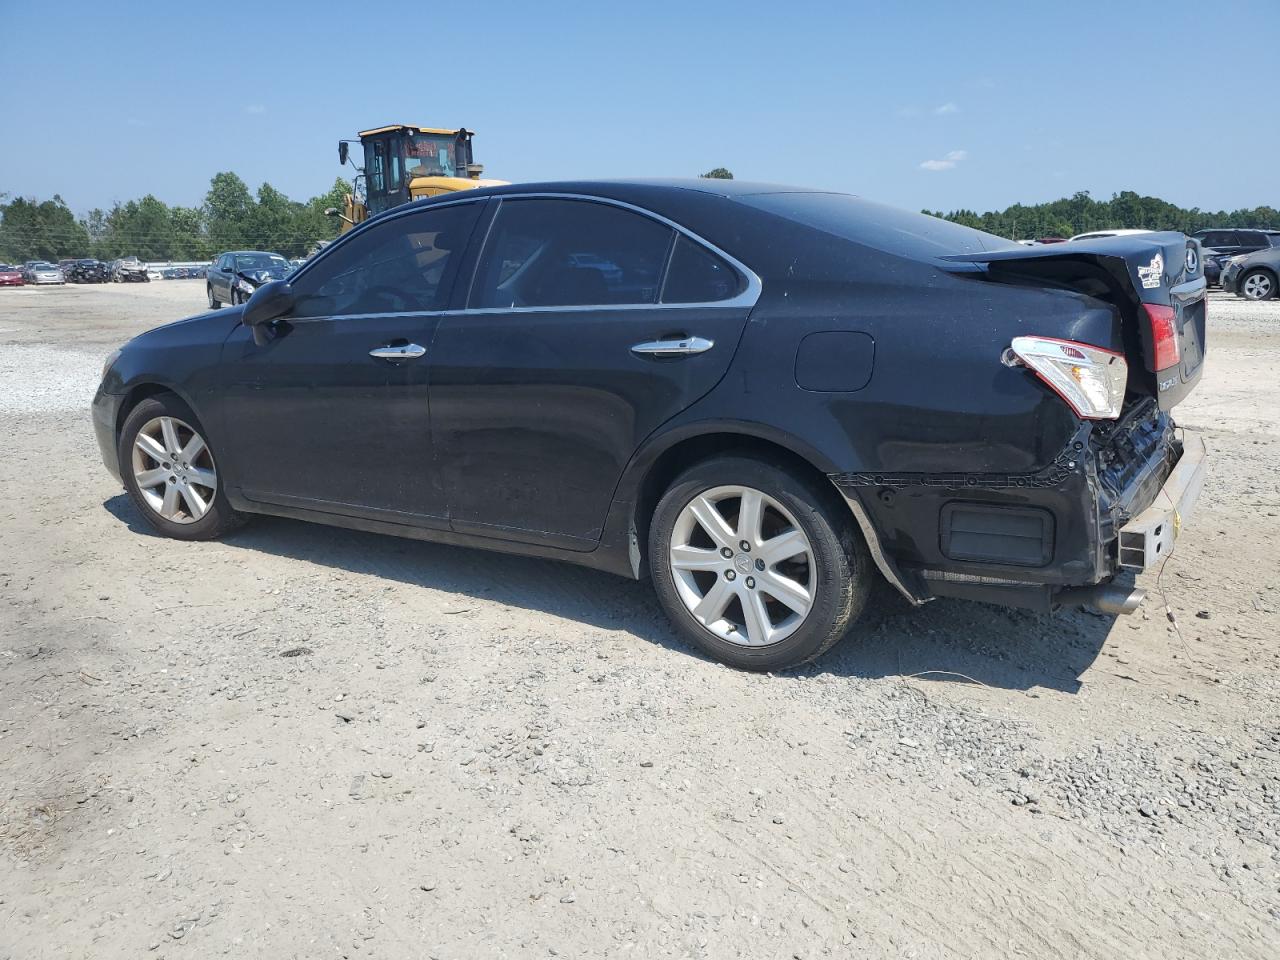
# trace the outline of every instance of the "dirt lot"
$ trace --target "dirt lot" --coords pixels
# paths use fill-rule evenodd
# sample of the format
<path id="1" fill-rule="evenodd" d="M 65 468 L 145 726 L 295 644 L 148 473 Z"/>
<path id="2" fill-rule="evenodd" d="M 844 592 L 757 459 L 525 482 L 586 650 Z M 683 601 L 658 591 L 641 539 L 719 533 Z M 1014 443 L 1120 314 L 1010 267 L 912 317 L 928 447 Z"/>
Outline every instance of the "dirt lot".
<path id="1" fill-rule="evenodd" d="M 130 286 L 0 290 L 0 903 L 0 958 L 239 957 L 906 957 L 1273 958 L 1280 954 L 1280 350 L 1280 302 L 1253 306 L 1215 295 L 1210 312 L 1210 367 L 1179 419 L 1206 434 L 1215 462 L 1201 505 L 1161 578 L 1178 624 L 1167 621 L 1154 575 L 1145 612 L 1119 621 L 1080 612 L 1048 618 L 955 601 L 882 611 L 817 666 L 784 676 L 745 675 L 712 664 L 678 643 L 646 586 L 573 567 L 266 519 L 217 544 L 188 544 L 152 537 L 99 461 L 86 410 L 104 355 L 132 334 L 203 306 L 198 280 Z"/>

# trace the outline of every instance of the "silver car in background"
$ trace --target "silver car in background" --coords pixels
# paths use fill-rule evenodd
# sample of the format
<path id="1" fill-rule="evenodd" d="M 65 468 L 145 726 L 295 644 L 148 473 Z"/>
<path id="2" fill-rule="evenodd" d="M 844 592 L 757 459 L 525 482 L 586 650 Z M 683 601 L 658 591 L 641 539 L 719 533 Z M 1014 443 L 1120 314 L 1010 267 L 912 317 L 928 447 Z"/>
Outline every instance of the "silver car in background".
<path id="1" fill-rule="evenodd" d="M 27 282 L 33 284 L 65 284 L 65 277 L 61 269 L 56 265 L 45 262 L 37 262 L 28 268 Z"/>

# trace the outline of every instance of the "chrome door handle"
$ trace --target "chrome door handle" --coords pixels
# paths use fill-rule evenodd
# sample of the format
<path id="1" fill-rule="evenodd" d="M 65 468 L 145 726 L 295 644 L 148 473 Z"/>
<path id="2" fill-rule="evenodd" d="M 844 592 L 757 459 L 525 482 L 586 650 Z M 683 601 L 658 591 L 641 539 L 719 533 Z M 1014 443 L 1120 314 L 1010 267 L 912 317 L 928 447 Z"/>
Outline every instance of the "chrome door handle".
<path id="1" fill-rule="evenodd" d="M 370 356 L 378 359 L 397 360 L 417 359 L 425 355 L 426 348 L 417 344 L 411 343 L 402 345 L 377 347 L 369 352 Z"/>
<path id="2" fill-rule="evenodd" d="M 713 341 L 697 336 L 678 339 L 662 340 L 639 343 L 631 347 L 631 352 L 637 355 L 659 357 L 675 357 L 699 354 L 711 349 L 714 345 Z"/>

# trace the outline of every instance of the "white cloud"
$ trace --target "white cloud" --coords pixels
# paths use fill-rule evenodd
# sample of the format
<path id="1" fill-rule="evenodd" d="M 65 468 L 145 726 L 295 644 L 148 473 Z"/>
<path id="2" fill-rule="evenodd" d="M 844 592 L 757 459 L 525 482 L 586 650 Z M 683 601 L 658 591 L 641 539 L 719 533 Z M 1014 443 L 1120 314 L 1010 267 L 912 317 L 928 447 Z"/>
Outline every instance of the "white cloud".
<path id="1" fill-rule="evenodd" d="M 967 158 L 967 150 L 955 150 L 948 153 L 941 159 L 932 159 L 924 161 L 919 164 L 919 168 L 930 171 L 942 171 L 952 169 Z"/>
<path id="2" fill-rule="evenodd" d="M 264 104 L 252 104 L 247 106 L 243 109 L 245 113 L 253 115 L 263 115 L 268 111 Z"/>
<path id="3" fill-rule="evenodd" d="M 949 101 L 940 105 L 933 110 L 933 113 L 937 115 L 948 115 L 958 113 L 959 109 L 958 105 L 953 102 Z"/>

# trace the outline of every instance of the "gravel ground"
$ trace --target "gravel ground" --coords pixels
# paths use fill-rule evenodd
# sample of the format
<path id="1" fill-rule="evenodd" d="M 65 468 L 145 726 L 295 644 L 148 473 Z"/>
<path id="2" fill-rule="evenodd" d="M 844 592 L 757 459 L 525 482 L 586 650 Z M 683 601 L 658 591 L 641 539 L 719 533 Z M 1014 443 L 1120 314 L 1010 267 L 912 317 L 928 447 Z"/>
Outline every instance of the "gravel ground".
<path id="1" fill-rule="evenodd" d="M 85 410 L 105 354 L 137 331 L 202 307 L 200 282 L 0 292 L 0 638 L 0 957 L 800 957 L 1271 958 L 1280 954 L 1280 571 L 1274 545 L 1280 537 L 1280 306 L 1212 297 L 1209 369 L 1179 419 L 1206 434 L 1215 463 L 1199 509 L 1140 614 L 1120 620 L 1079 612 L 1049 618 L 949 600 L 912 612 L 888 600 L 818 665 L 776 677 L 741 674 L 703 660 L 670 633 L 647 586 L 567 566 L 264 518 L 215 545 L 153 538 L 100 464 Z"/>

